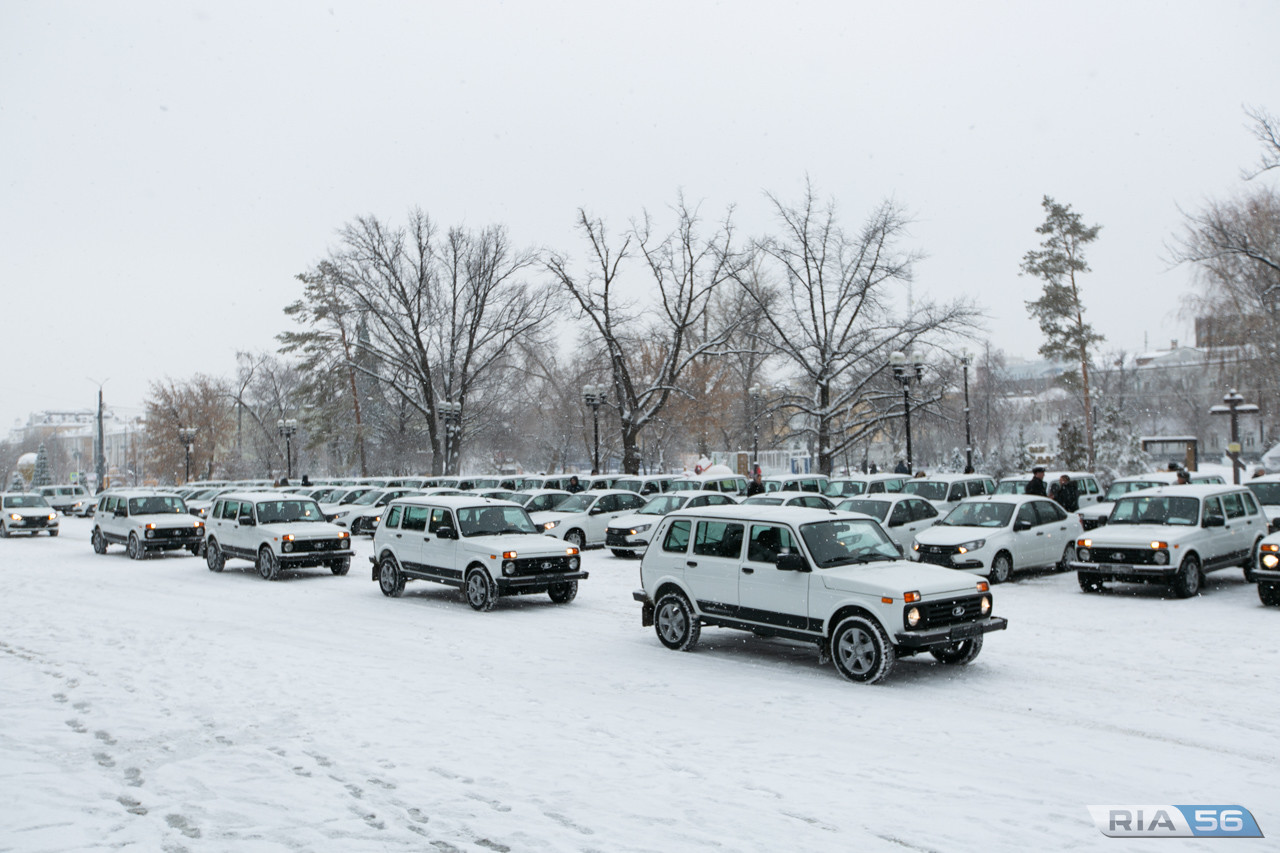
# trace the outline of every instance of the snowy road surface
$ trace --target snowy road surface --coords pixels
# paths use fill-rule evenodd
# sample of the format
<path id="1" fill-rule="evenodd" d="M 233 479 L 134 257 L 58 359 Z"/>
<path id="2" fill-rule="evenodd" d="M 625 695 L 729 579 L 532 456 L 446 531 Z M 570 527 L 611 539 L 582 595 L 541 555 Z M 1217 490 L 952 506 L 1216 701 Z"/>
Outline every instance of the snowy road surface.
<path id="1" fill-rule="evenodd" d="M 584 560 L 591 575 L 573 604 L 558 607 L 542 596 L 502 600 L 490 614 L 472 612 L 456 590 L 414 581 L 400 600 L 385 599 L 370 578 L 364 539 L 348 577 L 310 569 L 268 584 L 240 560 L 218 575 L 186 553 L 131 562 L 119 547 L 97 557 L 88 544 L 89 521 L 66 518 L 61 538 L 0 540 L 0 851 L 136 850 L 583 851 L 1147 850 L 1154 842 L 1105 839 L 1091 824 L 1090 803 L 1232 803 L 1250 807 L 1264 833 L 1280 837 L 1280 609 L 1264 609 L 1237 569 L 1213 574 L 1202 596 L 1184 602 L 1141 587 L 1132 594 L 1083 595 L 1071 575 L 1041 575 L 996 588 L 995 612 L 1011 620 L 969 668 L 943 668 L 927 657 L 904 660 L 885 683 L 869 687 L 846 683 L 809 648 L 709 628 L 694 653 L 668 652 L 639 621 L 637 563 L 592 550 Z M 1165 842 L 1164 849 L 1211 849 L 1212 840 Z M 1264 850 L 1272 840 L 1226 844 Z"/>

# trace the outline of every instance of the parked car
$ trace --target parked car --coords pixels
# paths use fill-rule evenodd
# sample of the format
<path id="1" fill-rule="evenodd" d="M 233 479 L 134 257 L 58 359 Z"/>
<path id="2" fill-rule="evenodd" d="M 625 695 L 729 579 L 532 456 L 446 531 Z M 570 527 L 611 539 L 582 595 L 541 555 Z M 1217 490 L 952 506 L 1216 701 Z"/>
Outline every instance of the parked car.
<path id="1" fill-rule="evenodd" d="M 668 476 L 660 477 L 620 477 L 613 481 L 612 488 L 620 490 L 627 490 L 636 492 L 646 497 L 669 491 L 670 485 L 675 478 Z"/>
<path id="2" fill-rule="evenodd" d="M 736 503 L 731 496 L 716 491 L 681 491 L 654 496 L 635 513 L 616 518 L 606 528 L 606 544 L 615 556 L 626 557 L 639 554 L 648 546 L 650 533 L 659 518 L 673 511 L 684 508 L 693 509 L 709 506 L 732 505 Z"/>
<path id="3" fill-rule="evenodd" d="M 151 552 L 185 549 L 194 554 L 200 554 L 206 531 L 204 522 L 191 516 L 184 501 L 176 495 L 159 494 L 145 490 L 124 490 L 100 495 L 93 517 L 93 528 L 90 540 L 96 554 L 106 554 L 110 544 L 123 544 L 130 559 L 141 560 Z"/>
<path id="4" fill-rule="evenodd" d="M 1016 570 L 1053 567 L 1065 572 L 1075 555 L 1075 543 L 1081 532 L 1080 520 L 1050 499 L 1033 496 L 1001 495 L 970 498 L 954 507 L 944 518 L 917 534 L 910 555 L 917 560 L 986 576 L 993 584 L 1008 581 Z"/>
<path id="5" fill-rule="evenodd" d="M 521 503 L 530 514 L 552 510 L 573 494 L 563 489 L 537 489 L 532 491 L 517 493 L 516 503 Z"/>
<path id="6" fill-rule="evenodd" d="M 228 559 L 242 559 L 252 562 L 262 579 L 276 581 L 283 570 L 325 566 L 335 575 L 345 575 L 349 571 L 352 551 L 350 533 L 326 522 L 318 504 L 310 498 L 272 492 L 233 492 L 218 496 L 209 515 L 205 552 L 207 566 L 210 571 L 222 572 Z"/>
<path id="7" fill-rule="evenodd" d="M 1163 486 L 1176 484 L 1176 472 L 1155 472 L 1150 474 L 1122 477 L 1114 480 L 1098 502 L 1086 507 L 1081 507 L 1079 514 L 1084 530 L 1088 531 L 1105 524 L 1113 508 L 1114 502 L 1124 495 L 1137 491 Z M 1190 485 L 1224 484 L 1223 478 L 1218 475 L 1190 472 Z"/>
<path id="8" fill-rule="evenodd" d="M 84 486 L 72 484 L 65 485 L 52 485 L 36 487 L 33 492 L 43 495 L 51 507 L 65 515 L 73 515 L 86 516 L 92 514 L 95 501 L 93 497 Z"/>
<path id="9" fill-rule="evenodd" d="M 419 489 L 399 488 L 375 489 L 367 492 L 352 503 L 341 506 L 335 511 L 331 519 L 326 514 L 326 519 L 339 526 L 349 529 L 352 535 L 363 534 L 371 535 L 379 522 L 383 507 L 399 497 L 420 493 Z M 450 489 L 451 493 L 458 491 Z"/>
<path id="10" fill-rule="evenodd" d="M 541 525 L 546 533 L 561 539 L 580 549 L 605 543 L 607 526 L 624 514 L 635 511 L 646 503 L 645 499 L 634 492 L 617 490 L 581 492 L 560 503 L 554 510 L 532 513 L 531 517 L 535 524 Z"/>
<path id="11" fill-rule="evenodd" d="M 1140 490 L 1117 499 L 1105 525 L 1078 539 L 1076 557 L 1072 564 L 1083 592 L 1099 592 L 1110 581 L 1169 585 L 1180 598 L 1196 596 L 1207 572 L 1240 565 L 1250 579 L 1267 532 L 1267 522 L 1251 491 L 1241 486 L 1217 485 L 1180 485 Z"/>
<path id="12" fill-rule="evenodd" d="M 709 475 L 703 474 L 679 477 L 672 480 L 670 490 L 675 491 L 687 490 L 694 491 L 717 491 L 741 497 L 746 495 L 748 482 L 746 477 L 735 475 Z"/>
<path id="13" fill-rule="evenodd" d="M 1046 471 L 1044 477 L 1046 492 L 1050 491 L 1054 485 L 1060 482 L 1061 476 L 1065 474 L 1077 486 L 1078 508 L 1083 508 L 1089 505 L 1098 503 L 1101 498 L 1101 490 L 1096 476 L 1090 472 L 1068 471 Z M 1024 494 L 1033 474 L 1029 472 L 1024 474 L 1002 478 L 996 486 L 995 494 L 1000 495 L 1014 494 L 1019 495 Z"/>
<path id="14" fill-rule="evenodd" d="M 942 516 L 931 503 L 918 496 L 883 492 L 843 500 L 835 506 L 838 511 L 857 512 L 874 518 L 886 528 L 888 534 L 901 548 L 904 555 L 910 553 L 916 537 L 920 532 L 934 525 Z"/>
<path id="15" fill-rule="evenodd" d="M 641 625 L 653 627 L 660 642 L 669 649 L 687 651 L 696 646 L 703 626 L 721 627 L 812 643 L 819 648 L 819 662 L 833 661 L 838 672 L 848 680 L 872 684 L 888 675 L 898 657 L 929 651 L 942 664 L 966 664 L 977 658 L 986 633 L 1007 628 L 1007 620 L 992 615 L 993 599 L 986 582 L 943 568 L 904 562 L 892 541 L 874 519 L 799 507 L 732 506 L 677 511 L 663 517 L 641 562 L 641 588 L 632 595 L 642 606 Z"/>
<path id="16" fill-rule="evenodd" d="M 8 492 L 0 495 L 0 508 L 4 512 L 0 517 L 0 538 L 5 538 L 20 533 L 36 534 L 42 532 L 48 533 L 50 537 L 57 537 L 59 530 L 58 514 L 41 494 Z"/>
<path id="17" fill-rule="evenodd" d="M 877 473 L 845 477 L 829 480 L 823 487 L 823 494 L 832 498 L 851 497 L 859 495 L 899 492 L 908 479 L 909 475 L 888 473 Z"/>
<path id="18" fill-rule="evenodd" d="M 1280 532 L 1280 475 L 1263 475 L 1249 480 L 1244 484 L 1254 495 L 1268 519 L 1268 528 L 1270 533 Z"/>
<path id="19" fill-rule="evenodd" d="M 546 592 L 554 603 L 568 603 L 576 597 L 579 581 L 589 578 L 588 572 L 580 571 L 579 548 L 544 536 L 521 506 L 471 495 L 436 495 L 398 498 L 390 504 L 373 538 L 374 553 L 372 578 L 388 598 L 402 595 L 407 580 L 420 579 L 462 588 L 469 606 L 478 611 L 490 611 L 499 597 Z"/>
<path id="20" fill-rule="evenodd" d="M 783 491 L 800 491 L 823 494 L 828 481 L 828 476 L 817 474 L 808 474 L 804 475 L 773 475 L 761 478 L 766 492 Z"/>
<path id="21" fill-rule="evenodd" d="M 994 494 L 996 484 L 992 478 L 982 475 L 948 474 L 940 474 L 925 478 L 909 478 L 901 489 L 903 493 L 916 495 L 931 502 L 942 513 L 949 511 L 950 506 L 969 497 Z"/>
<path id="22" fill-rule="evenodd" d="M 808 491 L 797 493 L 775 491 L 744 498 L 740 503 L 744 505 L 779 506 L 800 506 L 817 509 L 833 509 L 836 504 L 828 498 Z"/>

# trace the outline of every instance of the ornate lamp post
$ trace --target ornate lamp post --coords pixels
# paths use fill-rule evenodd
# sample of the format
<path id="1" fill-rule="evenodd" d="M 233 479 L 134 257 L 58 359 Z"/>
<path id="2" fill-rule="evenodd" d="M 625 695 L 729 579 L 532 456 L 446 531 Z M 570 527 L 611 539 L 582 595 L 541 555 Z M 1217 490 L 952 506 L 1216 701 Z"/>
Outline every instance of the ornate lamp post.
<path id="1" fill-rule="evenodd" d="M 185 473 L 184 482 L 190 482 L 190 460 L 193 440 L 198 430 L 193 427 L 185 427 L 179 426 L 178 430 L 179 438 L 183 442 L 185 449 Z"/>
<path id="2" fill-rule="evenodd" d="M 919 351 L 913 352 L 908 363 L 908 357 L 903 353 L 899 351 L 890 354 L 890 361 L 894 378 L 901 383 L 903 390 L 906 443 L 906 460 L 909 471 L 914 471 L 911 429 L 909 387 L 912 382 L 918 382 L 922 380 L 924 367 L 923 356 Z"/>
<path id="3" fill-rule="evenodd" d="M 1223 398 L 1223 404 L 1213 406 L 1210 410 L 1211 415 L 1230 415 L 1230 443 L 1227 448 L 1228 456 L 1232 459 L 1233 475 L 1233 481 L 1237 486 L 1240 482 L 1240 471 L 1243 466 L 1239 458 L 1241 447 L 1239 441 L 1239 415 L 1257 413 L 1259 409 L 1256 404 L 1245 404 L 1243 396 L 1233 387 Z"/>
<path id="4" fill-rule="evenodd" d="M 593 466 L 595 474 L 600 472 L 599 446 L 599 421 L 598 416 L 599 408 L 607 402 L 607 388 L 602 385 L 589 384 L 582 387 L 583 400 L 593 411 L 594 436 Z"/>
<path id="5" fill-rule="evenodd" d="M 452 465 L 455 443 L 461 428 L 462 410 L 462 403 L 450 400 L 445 400 L 437 403 L 437 408 L 445 424 L 445 474 L 452 473 Z"/>
<path id="6" fill-rule="evenodd" d="M 291 444 L 292 437 L 296 434 L 298 427 L 296 419 L 290 418 L 286 419 L 278 419 L 277 424 L 278 434 L 284 438 L 286 443 L 286 479 L 292 479 L 292 467 Z"/>
<path id="7" fill-rule="evenodd" d="M 966 439 L 966 466 L 968 471 L 973 471 L 973 459 L 971 433 L 969 389 L 969 370 L 972 360 L 972 354 L 967 350 L 962 352 L 960 358 L 963 376 L 965 433 Z"/>
<path id="8" fill-rule="evenodd" d="M 753 452 L 752 459 L 752 466 L 759 466 L 759 453 L 758 448 L 760 405 L 766 389 L 757 384 L 750 387 L 749 393 L 752 404 Z M 754 467 L 750 473 L 754 476 Z"/>

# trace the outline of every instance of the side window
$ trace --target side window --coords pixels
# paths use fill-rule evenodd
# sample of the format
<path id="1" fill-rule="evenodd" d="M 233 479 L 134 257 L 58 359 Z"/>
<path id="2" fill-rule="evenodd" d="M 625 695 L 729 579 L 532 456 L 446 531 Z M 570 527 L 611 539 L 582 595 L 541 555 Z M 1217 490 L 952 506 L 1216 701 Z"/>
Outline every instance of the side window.
<path id="1" fill-rule="evenodd" d="M 637 495 L 624 495 L 620 497 L 620 509 L 626 510 L 639 508 L 647 502 L 644 497 Z"/>
<path id="2" fill-rule="evenodd" d="M 1250 515 L 1256 515 L 1258 511 L 1257 505 L 1251 493 L 1246 492 L 1241 495 L 1244 505 L 1246 513 Z"/>
<path id="3" fill-rule="evenodd" d="M 209 516 L 212 518 L 220 518 L 223 511 L 223 501 L 220 500 L 215 502 L 210 511 Z"/>
<path id="4" fill-rule="evenodd" d="M 693 551 L 696 556 L 736 558 L 741 554 L 744 528 L 742 524 L 716 521 L 702 521 L 698 523 Z"/>
<path id="5" fill-rule="evenodd" d="M 799 481 L 791 480 L 782 484 L 781 491 L 799 491 L 800 489 Z"/>
<path id="6" fill-rule="evenodd" d="M 717 494 L 708 496 L 704 499 L 707 506 L 726 505 L 735 503 L 732 499 L 726 496 Z"/>
<path id="7" fill-rule="evenodd" d="M 691 522 L 686 520 L 679 520 L 672 523 L 668 530 L 663 542 L 663 551 L 674 552 L 684 553 L 687 549 L 690 536 L 690 530 Z"/>
<path id="8" fill-rule="evenodd" d="M 927 501 L 917 499 L 913 499 L 907 502 L 911 505 L 913 518 L 917 520 L 924 520 L 938 517 L 939 512 Z"/>
<path id="9" fill-rule="evenodd" d="M 618 511 L 621 507 L 618 495 L 605 495 L 600 498 L 592 509 L 601 513 Z"/>
<path id="10" fill-rule="evenodd" d="M 437 508 L 421 508 L 424 513 L 429 512 L 429 525 L 428 532 L 432 533 L 436 533 L 442 528 L 447 528 L 458 529 L 453 525 L 451 513 L 447 509 Z M 407 529 L 409 521 L 408 514 L 401 526 Z"/>
<path id="11" fill-rule="evenodd" d="M 983 495 L 989 493 L 986 487 L 986 482 L 979 480 L 978 480 L 968 482 L 968 495 L 973 496 Z"/>
<path id="12" fill-rule="evenodd" d="M 884 482 L 875 482 L 870 484 L 868 491 L 869 494 L 883 493 L 886 491 Z"/>
<path id="13" fill-rule="evenodd" d="M 116 504 L 118 499 L 114 497 L 109 497 L 104 499 L 104 512 L 113 513 L 116 507 Z"/>
<path id="14" fill-rule="evenodd" d="M 789 528 L 764 525 L 752 525 L 748 548 L 747 560 L 754 562 L 776 564 L 779 554 L 795 552 L 795 543 Z"/>
<path id="15" fill-rule="evenodd" d="M 1040 523 L 1035 510 L 1034 502 L 1023 504 L 1018 513 L 1016 519 L 1015 524 L 1029 523 L 1032 527 Z"/>
<path id="16" fill-rule="evenodd" d="M 1063 521 L 1067 516 L 1066 512 L 1059 506 L 1051 502 L 1039 501 L 1034 504 L 1036 508 L 1040 524 L 1045 524 Z"/>
<path id="17" fill-rule="evenodd" d="M 964 483 L 958 483 L 952 485 L 948 493 L 947 500 L 949 502 L 962 500 L 966 495 Z"/>
<path id="18" fill-rule="evenodd" d="M 1098 494 L 1100 490 L 1097 481 L 1092 478 L 1085 478 L 1083 482 L 1085 486 L 1087 494 Z"/>
<path id="19" fill-rule="evenodd" d="M 252 502 L 242 501 L 239 503 L 240 517 L 247 517 L 251 519 L 254 517 L 254 510 Z"/>
<path id="20" fill-rule="evenodd" d="M 900 525 L 908 523 L 911 519 L 911 508 L 908 501 L 901 501 L 895 505 L 889 519 L 888 523 L 892 526 Z"/>
<path id="21" fill-rule="evenodd" d="M 1223 510 L 1217 497 L 1205 498 L 1203 514 L 1205 519 L 1214 518 L 1224 518 Z"/>
<path id="22" fill-rule="evenodd" d="M 393 528 L 399 527 L 403 506 L 397 505 L 388 513 L 383 523 L 384 527 Z"/>
<path id="23" fill-rule="evenodd" d="M 819 496 L 807 496 L 798 500 L 797 503 L 803 506 L 818 509 L 829 509 L 830 505 L 825 500 Z"/>
<path id="24" fill-rule="evenodd" d="M 1243 517 L 1245 513 L 1241 498 L 1239 493 L 1230 493 L 1222 496 L 1222 500 L 1225 511 L 1228 518 L 1239 518 Z"/>

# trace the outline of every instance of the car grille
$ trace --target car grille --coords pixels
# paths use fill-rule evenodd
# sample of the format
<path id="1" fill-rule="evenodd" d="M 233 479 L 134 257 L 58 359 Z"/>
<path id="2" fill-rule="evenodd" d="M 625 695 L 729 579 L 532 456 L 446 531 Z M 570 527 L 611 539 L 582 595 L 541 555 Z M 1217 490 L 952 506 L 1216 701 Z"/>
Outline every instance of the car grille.
<path id="1" fill-rule="evenodd" d="M 606 546 L 623 546 L 627 545 L 627 536 L 630 529 L 610 528 L 606 528 Z"/>
<path id="2" fill-rule="evenodd" d="M 322 551 L 345 550 L 345 544 L 348 540 L 339 538 L 337 539 L 311 539 L 295 540 L 293 543 L 293 553 L 302 552 L 317 552 Z"/>
<path id="3" fill-rule="evenodd" d="M 46 515 L 39 516 L 24 516 L 21 521 L 11 522 L 12 526 L 16 527 L 43 528 L 49 526 L 50 521 Z"/>
<path id="4" fill-rule="evenodd" d="M 1092 559 L 1096 563 L 1132 564 L 1155 565 L 1155 556 L 1158 552 L 1151 548 L 1114 548 L 1095 545 L 1091 550 Z"/>
<path id="5" fill-rule="evenodd" d="M 917 629 L 934 628 L 975 621 L 981 617 L 980 603 L 983 595 L 970 595 L 956 598 L 924 602 L 919 605 L 923 619 Z"/>
<path id="6" fill-rule="evenodd" d="M 515 559 L 516 566 L 515 575 L 535 575 L 547 572 L 560 572 L 569 571 L 569 557 L 565 555 L 557 556 L 522 558 Z"/>
<path id="7" fill-rule="evenodd" d="M 955 546 L 931 545 L 921 545 L 917 553 L 921 562 L 944 566 L 952 566 L 951 557 L 959 552 Z"/>
<path id="8" fill-rule="evenodd" d="M 152 535 L 150 538 L 155 539 L 160 539 L 183 538 L 191 536 L 196 536 L 202 534 L 202 529 L 193 527 L 183 527 L 161 528 L 157 527 L 151 531 Z"/>

